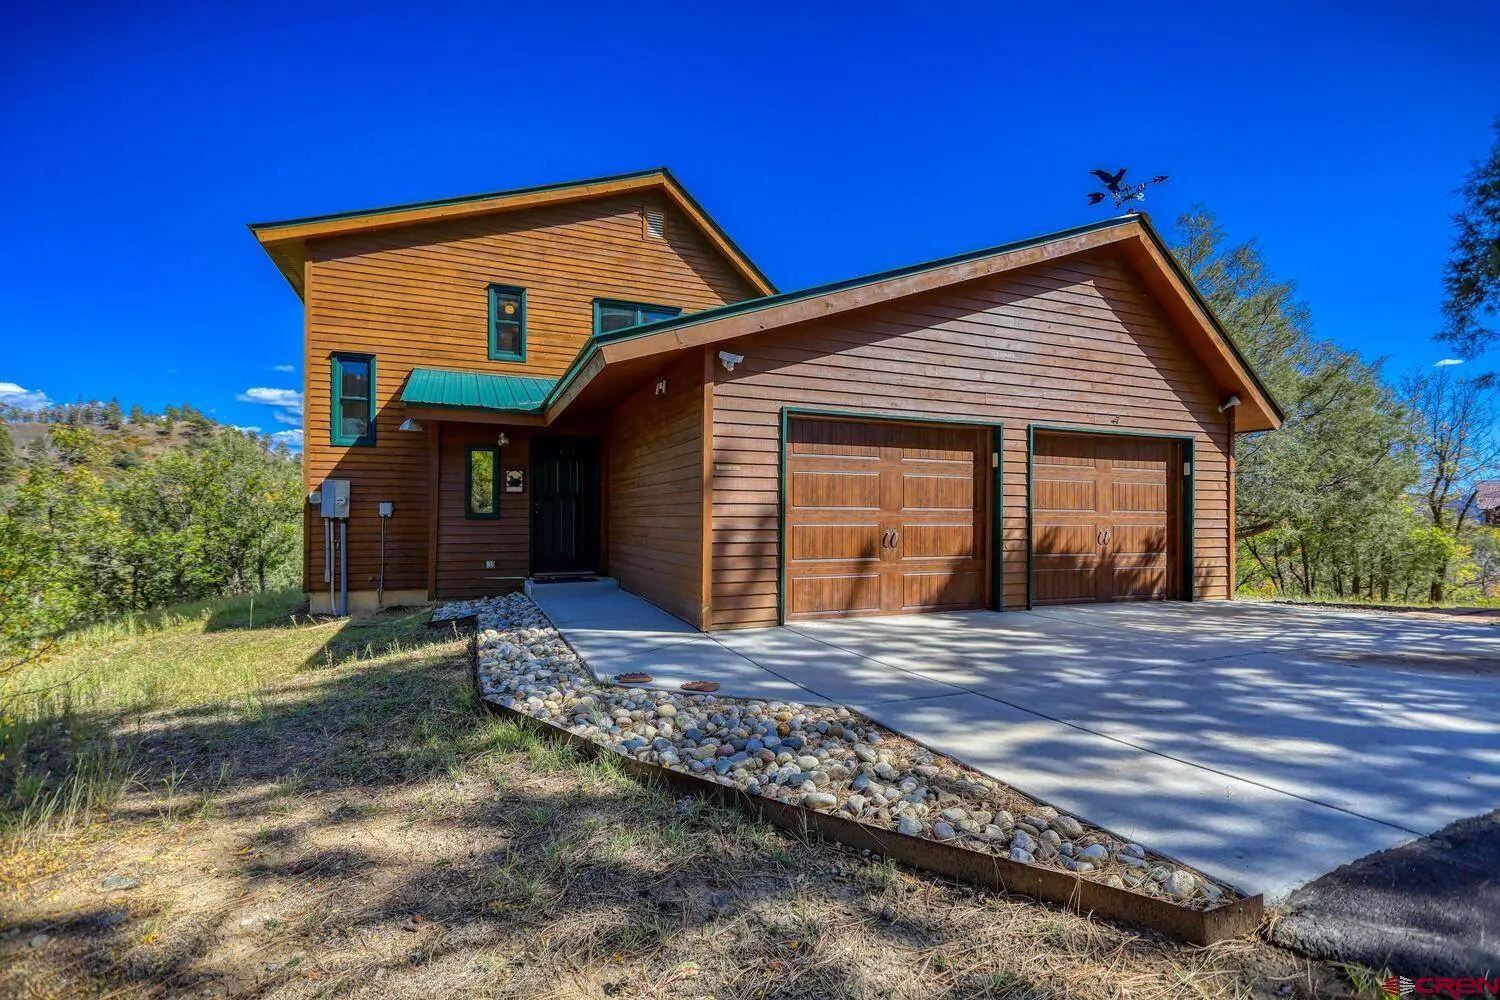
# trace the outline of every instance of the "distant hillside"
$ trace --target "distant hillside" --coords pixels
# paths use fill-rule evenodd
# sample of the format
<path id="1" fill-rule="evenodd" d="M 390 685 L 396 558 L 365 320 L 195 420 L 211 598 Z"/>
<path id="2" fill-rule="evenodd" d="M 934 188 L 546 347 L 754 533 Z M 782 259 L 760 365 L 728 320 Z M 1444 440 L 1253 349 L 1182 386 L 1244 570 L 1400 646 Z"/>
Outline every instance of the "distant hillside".
<path id="1" fill-rule="evenodd" d="M 189 444 L 188 425 L 178 424 L 169 429 L 160 425 L 135 425 L 127 423 L 119 429 L 97 426 L 89 427 L 106 446 L 116 450 L 133 450 L 145 455 L 154 455 Z M 23 456 L 29 453 L 33 443 L 45 439 L 51 424 L 38 422 L 7 422 L 17 453 Z M 215 425 L 222 429 L 226 425 Z"/>
<path id="2" fill-rule="evenodd" d="M 0 420 L 9 431 L 18 457 L 24 459 L 45 445 L 50 428 L 61 426 L 86 428 L 104 449 L 107 466 L 122 469 L 134 468 L 158 456 L 177 449 L 201 446 L 219 434 L 252 434 L 229 425 L 219 423 L 190 405 L 170 406 L 160 413 L 151 413 L 138 406 L 126 413 L 117 401 L 85 402 L 52 405 L 38 411 L 0 406 Z"/>

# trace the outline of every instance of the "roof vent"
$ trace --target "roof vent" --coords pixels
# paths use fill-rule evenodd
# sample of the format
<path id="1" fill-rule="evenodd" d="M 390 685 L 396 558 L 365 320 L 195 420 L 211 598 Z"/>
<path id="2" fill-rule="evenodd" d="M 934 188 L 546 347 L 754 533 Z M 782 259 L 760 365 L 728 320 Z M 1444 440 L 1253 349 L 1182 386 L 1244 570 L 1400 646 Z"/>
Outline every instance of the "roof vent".
<path id="1" fill-rule="evenodd" d="M 663 211 L 649 208 L 644 209 L 646 236 L 650 238 L 665 239 L 665 220 Z"/>

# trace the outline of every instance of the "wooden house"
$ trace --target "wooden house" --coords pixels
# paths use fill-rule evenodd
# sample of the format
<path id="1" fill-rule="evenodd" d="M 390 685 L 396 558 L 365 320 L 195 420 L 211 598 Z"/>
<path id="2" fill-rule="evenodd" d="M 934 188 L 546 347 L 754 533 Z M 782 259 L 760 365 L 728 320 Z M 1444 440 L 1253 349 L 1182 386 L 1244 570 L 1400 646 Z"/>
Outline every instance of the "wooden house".
<path id="1" fill-rule="evenodd" d="M 1144 216 L 1134 215 L 800 291 L 780 292 L 667 170 L 253 226 L 251 230 L 305 303 L 305 477 L 310 494 L 328 479 L 348 480 L 348 587 L 351 609 L 505 592 L 532 578 L 601 575 L 706 631 L 810 618 L 1109 601 L 1228 598 L 1233 577 L 1233 457 L 1235 434 L 1278 426 L 1277 407 Z M 308 506 L 304 582 L 316 609 L 327 610 L 323 522 Z"/>

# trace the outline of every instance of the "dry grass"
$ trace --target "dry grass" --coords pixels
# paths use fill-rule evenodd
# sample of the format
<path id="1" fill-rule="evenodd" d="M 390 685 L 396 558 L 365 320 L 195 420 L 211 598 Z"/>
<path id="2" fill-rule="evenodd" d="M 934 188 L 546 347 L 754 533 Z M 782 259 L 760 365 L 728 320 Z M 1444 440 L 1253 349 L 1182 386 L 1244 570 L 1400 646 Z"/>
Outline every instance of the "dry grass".
<path id="1" fill-rule="evenodd" d="M 131 769 L 121 795 L 90 825 L 13 831 L 0 862 L 0 994 L 31 997 L 114 996 L 630 997 L 1144 997 L 1299 997 L 1352 995 L 1354 987 L 1338 971 L 1251 940 L 1198 950 L 1028 902 L 997 897 L 807 844 L 723 810 L 636 786 L 607 763 L 590 763 L 476 710 L 462 642 L 420 629 L 420 615 L 396 615 L 354 625 L 281 624 L 284 660 L 259 674 L 254 699 L 188 697 L 111 722 Z M 201 630 L 204 655 L 229 656 L 227 629 Z M 123 636 L 95 647 L 113 665 L 125 662 L 112 644 L 140 639 Z M 193 658 L 191 639 L 177 636 L 173 655 Z M 246 643 L 262 643 L 261 628 L 240 630 Z"/>

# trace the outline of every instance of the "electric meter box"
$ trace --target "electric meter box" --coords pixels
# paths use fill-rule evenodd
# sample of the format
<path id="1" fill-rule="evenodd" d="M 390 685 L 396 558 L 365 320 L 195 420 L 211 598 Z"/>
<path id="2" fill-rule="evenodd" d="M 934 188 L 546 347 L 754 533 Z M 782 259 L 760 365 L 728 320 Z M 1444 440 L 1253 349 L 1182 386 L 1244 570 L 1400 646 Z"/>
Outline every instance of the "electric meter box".
<path id="1" fill-rule="evenodd" d="M 349 516 L 350 498 L 350 481 L 341 479 L 324 480 L 320 489 L 320 513 L 322 517 L 344 519 Z"/>

